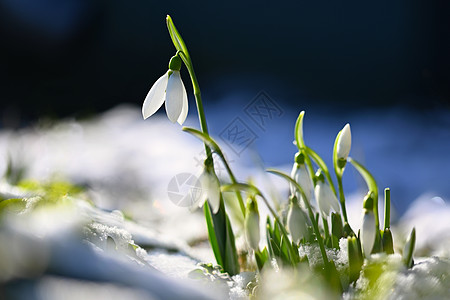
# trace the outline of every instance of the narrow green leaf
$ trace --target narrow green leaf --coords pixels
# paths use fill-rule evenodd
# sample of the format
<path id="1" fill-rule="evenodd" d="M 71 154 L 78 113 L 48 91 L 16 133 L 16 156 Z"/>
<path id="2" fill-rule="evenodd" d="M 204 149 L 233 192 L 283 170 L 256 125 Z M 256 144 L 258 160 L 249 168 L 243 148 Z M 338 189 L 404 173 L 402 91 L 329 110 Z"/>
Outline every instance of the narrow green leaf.
<path id="1" fill-rule="evenodd" d="M 235 239 L 228 216 L 225 215 L 226 221 L 226 238 L 225 251 L 224 266 L 224 270 L 229 273 L 230 277 L 239 273 L 240 269 L 237 252 L 235 244 Z"/>
<path id="2" fill-rule="evenodd" d="M 389 228 L 387 228 L 383 231 L 382 236 L 383 251 L 387 254 L 392 254 L 394 253 L 393 244 L 393 239 L 392 234 Z"/>
<path id="3" fill-rule="evenodd" d="M 403 252 L 403 261 L 406 267 L 408 268 L 412 268 L 413 264 L 414 266 L 413 256 L 415 245 L 416 237 L 416 233 L 415 228 L 413 228 L 410 235 L 405 244 Z"/>
<path id="4" fill-rule="evenodd" d="M 255 260 L 256 260 L 259 271 L 261 271 L 266 263 L 267 263 L 269 258 L 269 254 L 266 246 L 262 251 L 255 251 Z"/>
<path id="5" fill-rule="evenodd" d="M 223 262 L 216 236 L 210 208 L 208 203 L 205 203 L 204 208 L 204 212 L 207 225 L 209 239 L 217 264 L 223 266 Z"/>

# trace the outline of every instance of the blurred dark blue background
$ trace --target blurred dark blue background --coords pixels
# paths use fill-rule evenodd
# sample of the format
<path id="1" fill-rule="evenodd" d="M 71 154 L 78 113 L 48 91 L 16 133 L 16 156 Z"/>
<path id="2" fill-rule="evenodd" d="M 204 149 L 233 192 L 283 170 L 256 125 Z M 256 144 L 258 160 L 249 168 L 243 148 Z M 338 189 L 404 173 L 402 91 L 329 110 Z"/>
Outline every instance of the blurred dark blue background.
<path id="1" fill-rule="evenodd" d="M 146 1 L 56 0 L 0 0 L 0 94 L 3 125 L 12 126 L 43 116 L 84 116 L 110 108 L 121 101 L 140 105 L 152 83 L 166 70 L 168 61 L 174 51 L 165 27 L 165 16 L 170 13 L 186 40 L 195 64 L 205 97 L 213 101 L 225 92 L 242 90 L 255 95 L 261 88 L 295 105 L 308 98 L 310 105 L 351 104 L 351 108 L 398 105 L 419 108 L 448 108 L 450 101 L 450 6 L 448 1 L 407 1 L 360 3 L 356 1 L 309 1 L 241 2 L 181 1 L 159 2 Z"/>

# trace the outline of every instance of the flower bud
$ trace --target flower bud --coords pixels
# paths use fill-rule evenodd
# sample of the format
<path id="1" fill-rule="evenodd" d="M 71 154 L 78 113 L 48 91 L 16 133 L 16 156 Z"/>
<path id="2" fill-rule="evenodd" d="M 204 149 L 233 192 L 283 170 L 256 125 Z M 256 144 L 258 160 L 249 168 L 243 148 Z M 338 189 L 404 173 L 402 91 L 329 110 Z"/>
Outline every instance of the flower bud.
<path id="1" fill-rule="evenodd" d="M 303 190 L 307 198 L 305 201 L 311 202 L 312 197 L 314 189 L 312 180 L 310 175 L 306 167 L 304 160 L 304 155 L 300 153 L 295 154 L 295 162 L 292 169 L 291 174 L 291 178 L 295 180 L 300 186 Z M 292 184 L 291 187 L 291 194 L 297 196 L 300 200 L 301 196 L 300 193 L 295 193 L 296 189 Z"/>
<path id="2" fill-rule="evenodd" d="M 253 197 L 251 197 L 247 200 L 245 220 L 244 222 L 245 230 L 245 236 L 248 246 L 254 250 L 258 250 L 260 238 L 260 233 L 259 224 L 260 220 L 259 215 L 257 203 L 256 199 Z"/>
<path id="3" fill-rule="evenodd" d="M 372 251 L 374 245 L 375 239 L 376 230 L 375 223 L 375 217 L 373 211 L 364 209 L 364 213 L 363 213 L 361 230 L 360 235 L 363 251 L 365 257 L 368 257 Z"/>
<path id="4" fill-rule="evenodd" d="M 314 190 L 315 194 L 315 197 L 322 215 L 328 217 L 331 210 L 340 213 L 340 207 L 339 202 L 336 196 L 327 183 L 325 183 L 324 177 L 320 170 L 316 174 L 317 182 Z"/>
<path id="5" fill-rule="evenodd" d="M 220 188 L 220 183 L 218 178 L 213 172 L 209 172 L 205 169 L 199 179 L 201 184 L 201 196 L 199 204 L 199 207 L 203 206 L 204 202 L 207 201 L 211 207 L 213 214 L 215 214 L 218 212 L 220 205 L 220 199 L 221 195 Z"/>
<path id="6" fill-rule="evenodd" d="M 341 160 L 346 161 L 349 155 L 349 154 L 351 147 L 351 134 L 350 125 L 347 123 L 341 131 L 337 143 L 336 151 L 338 160 Z"/>
<path id="7" fill-rule="evenodd" d="M 289 211 L 288 212 L 287 221 L 288 229 L 292 237 L 293 242 L 297 244 L 299 243 L 301 239 L 307 236 L 308 232 L 306 215 L 300 207 L 297 199 L 294 195 L 290 201 Z"/>

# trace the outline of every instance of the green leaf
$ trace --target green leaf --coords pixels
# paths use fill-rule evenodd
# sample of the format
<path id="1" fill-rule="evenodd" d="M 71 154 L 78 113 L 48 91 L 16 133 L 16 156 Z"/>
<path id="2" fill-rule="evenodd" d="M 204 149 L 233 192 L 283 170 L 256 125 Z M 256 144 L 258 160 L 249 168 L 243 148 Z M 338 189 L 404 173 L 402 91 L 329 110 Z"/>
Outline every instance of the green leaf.
<path id="1" fill-rule="evenodd" d="M 283 235 L 281 238 L 280 248 L 281 250 L 281 257 L 284 263 L 285 263 L 288 265 L 292 265 L 293 263 L 292 259 L 291 259 L 289 247 L 288 245 L 290 244 L 289 240 Z"/>
<path id="2" fill-rule="evenodd" d="M 406 267 L 408 268 L 412 268 L 413 264 L 414 266 L 413 256 L 415 245 L 416 237 L 416 233 L 415 228 L 413 228 L 410 235 L 405 244 L 403 252 L 403 261 Z"/>
<path id="3" fill-rule="evenodd" d="M 209 135 L 198 130 L 193 128 L 187 127 L 183 127 L 182 130 L 188 133 L 189 133 L 195 137 L 196 137 L 202 141 L 207 145 L 215 152 L 220 155 L 222 152 L 219 146 Z"/>
<path id="4" fill-rule="evenodd" d="M 348 249 L 349 271 L 349 281 L 352 282 L 356 281 L 359 277 L 362 265 L 362 257 L 360 256 L 358 244 L 359 243 L 356 237 L 352 236 L 347 238 Z"/>
<path id="5" fill-rule="evenodd" d="M 219 246 L 215 232 L 214 226 L 212 218 L 211 210 L 208 203 L 206 202 L 204 206 L 204 212 L 207 225 L 209 239 L 214 255 L 216 259 L 217 264 L 223 266 L 223 262 Z"/>
<path id="6" fill-rule="evenodd" d="M 0 202 L 0 215 L 9 214 L 17 214 L 23 211 L 26 207 L 27 203 L 26 199 L 18 198 L 13 198 L 1 201 Z"/>
<path id="7" fill-rule="evenodd" d="M 387 254 L 392 254 L 394 253 L 393 244 L 393 239 L 392 234 L 389 228 L 386 228 L 382 233 L 382 237 L 383 251 Z"/>
<path id="8" fill-rule="evenodd" d="M 254 186 L 250 184 L 244 183 L 233 183 L 231 184 L 225 184 L 221 186 L 221 191 L 224 192 L 243 191 L 248 193 L 248 194 L 256 196 L 256 195 L 260 195 L 260 191 Z"/>
<path id="9" fill-rule="evenodd" d="M 230 277 L 239 273 L 240 269 L 237 252 L 236 250 L 234 233 L 233 233 L 229 219 L 227 215 L 225 215 L 226 221 L 226 239 L 224 261 L 224 270 L 229 273 Z"/>
<path id="10" fill-rule="evenodd" d="M 255 251 L 255 259 L 257 263 L 258 269 L 261 271 L 264 266 L 265 265 L 269 258 L 269 254 L 266 246 L 262 251 Z"/>
<path id="11" fill-rule="evenodd" d="M 386 229 L 390 228 L 390 203 L 391 205 L 390 196 L 390 190 L 391 189 L 387 188 L 385 190 L 385 202 L 384 207 L 385 205 L 384 222 L 384 229 Z"/>

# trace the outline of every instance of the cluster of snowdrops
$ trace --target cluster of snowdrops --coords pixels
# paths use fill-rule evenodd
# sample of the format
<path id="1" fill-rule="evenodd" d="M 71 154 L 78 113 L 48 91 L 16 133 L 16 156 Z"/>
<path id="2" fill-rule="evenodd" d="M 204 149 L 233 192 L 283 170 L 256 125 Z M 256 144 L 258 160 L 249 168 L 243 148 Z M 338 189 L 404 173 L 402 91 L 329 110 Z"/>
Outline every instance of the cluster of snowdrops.
<path id="1" fill-rule="evenodd" d="M 187 68 L 191 79 L 200 123 L 200 130 L 184 127 L 183 130 L 197 137 L 204 143 L 206 155 L 203 173 L 201 177 L 202 195 L 195 205 L 203 208 L 208 230 L 209 240 L 218 265 L 231 276 L 252 268 L 252 260 L 255 269 L 261 273 L 268 269 L 276 270 L 283 269 L 309 271 L 337 295 L 340 295 L 355 283 L 370 263 L 372 254 L 383 253 L 387 256 L 394 253 L 393 238 L 390 229 L 390 190 L 384 189 L 384 224 L 380 223 L 378 208 L 379 190 L 373 177 L 367 169 L 349 156 L 351 145 L 351 132 L 349 123 L 337 134 L 333 151 L 333 166 L 330 170 L 322 158 L 304 143 L 303 128 L 304 111 L 300 113 L 295 126 L 295 141 L 298 151 L 295 156 L 291 175 L 272 169 L 266 171 L 283 178 L 290 187 L 289 203 L 277 210 L 273 208 L 270 200 L 251 182 L 239 182 L 230 167 L 219 144 L 209 135 L 199 87 L 190 56 L 184 41 L 168 15 L 167 26 L 177 52 L 169 61 L 169 70 L 154 83 L 145 100 L 142 109 L 144 119 L 150 117 L 165 103 L 166 112 L 169 119 L 182 125 L 188 114 L 188 100 L 186 91 L 180 75 L 180 70 L 183 65 Z M 362 201 L 361 231 L 355 232 L 349 225 L 342 182 L 343 173 L 350 163 L 359 172 L 367 183 L 367 194 Z M 244 230 L 247 249 L 237 249 L 234 231 L 224 201 L 224 193 L 232 193 L 232 200 L 237 202 L 244 221 Z M 402 261 L 406 268 L 411 268 L 413 264 L 413 253 L 415 241 L 415 230 L 413 229 L 405 245 L 402 255 Z M 331 250 L 339 251 L 343 247 L 347 248 L 348 264 L 344 271 L 337 269 Z M 262 204 L 266 205 L 270 213 L 265 223 L 266 242 L 261 241 L 261 224 L 258 206 Z M 230 181 L 221 182 L 214 171 L 214 159 L 218 159 L 225 165 Z M 304 249 L 312 249 L 319 252 L 319 260 L 314 262 L 309 261 Z M 244 263 L 239 254 L 245 252 L 252 258 Z M 336 177 L 337 186 L 333 183 L 331 169 Z"/>

